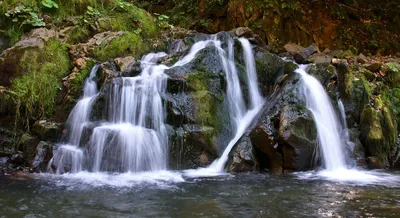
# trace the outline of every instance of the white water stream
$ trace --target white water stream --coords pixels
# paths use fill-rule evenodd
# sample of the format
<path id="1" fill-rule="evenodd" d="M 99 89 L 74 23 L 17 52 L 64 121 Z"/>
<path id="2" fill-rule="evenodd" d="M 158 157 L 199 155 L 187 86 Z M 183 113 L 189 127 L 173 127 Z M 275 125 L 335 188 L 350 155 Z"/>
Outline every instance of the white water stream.
<path id="1" fill-rule="evenodd" d="M 398 176 L 393 176 L 389 174 L 375 171 L 365 171 L 350 167 L 346 163 L 349 158 L 344 149 L 353 149 L 353 147 L 345 148 L 345 145 L 349 146 L 353 145 L 345 142 L 349 140 L 349 135 L 347 127 L 343 128 L 334 110 L 331 102 L 321 83 L 314 77 L 307 73 L 307 65 L 300 65 L 296 72 L 301 75 L 303 93 L 306 101 L 306 105 L 313 115 L 314 121 L 316 125 L 318 141 L 323 159 L 324 166 L 324 170 L 315 172 L 297 173 L 300 178 L 309 179 L 317 179 L 322 178 L 335 181 L 339 181 L 354 182 L 360 184 L 378 184 L 382 182 L 390 184 L 399 180 Z M 339 101 L 339 107 L 343 114 L 344 124 L 346 124 L 343 105 Z"/>
<path id="2" fill-rule="evenodd" d="M 227 49 L 222 49 L 222 42 L 214 36 L 209 39 L 195 43 L 191 48 L 188 54 L 170 67 L 156 64 L 157 60 L 167 54 L 163 53 L 151 53 L 143 57 L 141 64 L 142 71 L 140 75 L 135 77 L 123 77 L 112 85 L 108 103 L 108 116 L 107 121 L 96 127 L 92 131 L 88 145 L 81 145 L 81 138 L 89 119 L 92 104 L 98 93 L 94 79 L 98 66 L 94 68 L 84 87 L 84 97 L 80 100 L 72 111 L 68 120 L 70 133 L 68 143 L 60 146 L 49 165 L 56 165 L 56 174 L 86 172 L 78 175 L 87 175 L 89 171 L 94 173 L 113 172 L 125 172 L 125 175 L 129 175 L 133 172 L 146 172 L 151 171 L 157 178 L 158 174 L 176 176 L 176 174 L 164 174 L 167 168 L 168 144 L 168 138 L 165 125 L 165 109 L 161 100 L 160 94 L 166 92 L 166 80 L 168 76 L 163 72 L 167 69 L 185 65 L 191 62 L 201 50 L 209 46 L 215 47 L 219 56 L 221 64 L 226 76 L 227 86 L 226 90 L 232 129 L 235 134 L 222 155 L 220 159 L 216 160 L 208 169 L 215 173 L 223 173 L 229 152 L 248 126 L 263 104 L 263 99 L 259 93 L 253 53 L 250 43 L 245 39 L 240 39 L 243 49 L 243 55 L 245 60 L 250 103 L 249 110 L 245 105 L 234 58 L 234 42 L 232 38 L 227 39 Z M 179 177 L 174 179 L 180 181 Z"/>

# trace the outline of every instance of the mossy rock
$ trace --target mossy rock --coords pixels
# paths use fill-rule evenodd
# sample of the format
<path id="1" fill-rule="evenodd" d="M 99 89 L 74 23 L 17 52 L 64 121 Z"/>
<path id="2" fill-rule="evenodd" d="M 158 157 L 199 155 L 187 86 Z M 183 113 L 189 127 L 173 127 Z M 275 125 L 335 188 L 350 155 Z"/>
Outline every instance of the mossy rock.
<path id="1" fill-rule="evenodd" d="M 377 110 L 371 107 L 364 109 L 361 115 L 360 126 L 361 136 L 361 140 L 366 148 L 367 155 L 377 157 L 380 161 L 386 165 L 388 165 L 391 158 L 391 155 L 395 146 L 397 138 L 397 125 L 393 119 L 392 115 L 390 111 L 387 107 L 382 108 L 381 110 Z"/>
<path id="2" fill-rule="evenodd" d="M 349 87 L 348 91 L 349 93 L 348 97 L 342 98 L 345 108 L 347 116 L 347 121 L 350 126 L 355 123 L 359 123 L 360 117 L 363 110 L 368 104 L 371 98 L 372 94 L 372 90 L 368 82 L 362 74 L 358 74 L 357 77 L 351 76 L 346 87 Z"/>
<path id="3" fill-rule="evenodd" d="M 386 64 L 382 65 L 381 70 L 382 71 L 384 72 L 385 76 L 384 78 L 386 83 L 390 85 L 392 87 L 398 87 L 400 84 L 400 64 L 398 63 L 384 63 Z"/>
<path id="4" fill-rule="evenodd" d="M 335 77 L 337 76 L 336 68 L 332 65 L 329 63 L 315 63 L 317 64 L 312 64 L 309 69 L 308 72 L 320 81 L 321 84 L 326 87 L 331 80 Z"/>
<path id="5" fill-rule="evenodd" d="M 94 48 L 93 53 L 94 57 L 102 61 L 105 61 L 111 58 L 113 59 L 117 57 L 130 55 L 136 57 L 143 55 L 147 52 L 149 48 L 146 43 L 144 43 L 142 37 L 137 34 L 130 32 L 124 32 L 121 36 L 113 38 L 110 42 L 104 42 L 99 46 Z"/>
<path id="6" fill-rule="evenodd" d="M 21 68 L 22 75 L 19 76 L 14 79 L 10 88 L 8 96 L 13 101 L 16 106 L 17 110 L 15 114 L 17 119 L 25 120 L 26 127 L 29 127 L 29 119 L 37 119 L 49 117 L 53 114 L 56 104 L 56 97 L 62 86 L 62 78 L 68 74 L 70 67 L 70 60 L 68 54 L 67 46 L 56 39 L 51 39 L 44 43 L 44 47 L 42 48 L 31 49 L 25 50 L 18 61 Z"/>
<path id="7" fill-rule="evenodd" d="M 262 87 L 262 94 L 265 95 L 270 91 L 275 84 L 278 78 L 283 75 L 285 71 L 292 71 L 294 68 L 294 66 L 285 64 L 283 60 L 277 56 L 268 52 L 256 52 L 255 57 L 256 67 L 259 85 Z"/>

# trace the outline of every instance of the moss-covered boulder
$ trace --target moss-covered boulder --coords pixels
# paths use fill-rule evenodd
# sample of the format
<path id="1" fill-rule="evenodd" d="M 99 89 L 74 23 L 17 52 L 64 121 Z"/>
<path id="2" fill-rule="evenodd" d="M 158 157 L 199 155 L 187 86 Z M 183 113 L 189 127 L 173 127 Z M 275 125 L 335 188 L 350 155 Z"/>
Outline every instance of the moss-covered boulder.
<path id="1" fill-rule="evenodd" d="M 319 157 L 317 142 L 317 132 L 311 112 L 301 105 L 286 105 L 283 109 L 280 115 L 279 131 L 278 140 L 281 147 L 282 145 L 283 163 L 285 169 L 298 171 L 311 169 L 315 167 Z"/>
<path id="2" fill-rule="evenodd" d="M 280 58 L 272 53 L 266 52 L 262 50 L 258 51 L 256 49 L 255 55 L 256 67 L 259 85 L 262 95 L 266 96 L 273 91 L 273 88 L 279 78 L 282 77 L 285 72 L 285 70 L 289 70 L 290 64 L 288 65 Z"/>
<path id="3" fill-rule="evenodd" d="M 381 68 L 381 73 L 385 75 L 384 79 L 386 80 L 384 81 L 392 87 L 398 87 L 400 83 L 400 65 L 399 63 L 395 63 L 391 62 L 389 63 L 385 63 Z"/>
<path id="4" fill-rule="evenodd" d="M 392 158 L 392 154 L 394 151 L 398 133 L 397 126 L 390 111 L 386 106 L 381 109 L 377 110 L 371 107 L 367 107 L 362 113 L 360 122 L 361 140 L 365 146 L 367 155 L 377 157 L 385 166 L 389 166 Z"/>
<path id="5" fill-rule="evenodd" d="M 8 89 L 0 95 L 5 94 L 8 103 L 13 105 L 14 110 L 8 112 L 16 117 L 19 123 L 24 123 L 27 128 L 32 124 L 31 120 L 49 117 L 54 113 L 56 105 L 56 98 L 62 86 L 62 78 L 67 75 L 70 69 L 70 60 L 68 54 L 67 46 L 57 39 L 53 31 L 42 28 L 32 32 L 25 37 L 13 47 L 3 52 L 0 62 L 0 68 L 2 72 L 2 77 L 1 82 Z"/>

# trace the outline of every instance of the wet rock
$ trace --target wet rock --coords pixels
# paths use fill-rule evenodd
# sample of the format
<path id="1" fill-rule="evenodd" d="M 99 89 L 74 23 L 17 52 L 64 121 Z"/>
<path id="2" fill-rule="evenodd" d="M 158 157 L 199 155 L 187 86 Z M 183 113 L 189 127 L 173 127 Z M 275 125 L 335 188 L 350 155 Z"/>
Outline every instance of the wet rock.
<path id="1" fill-rule="evenodd" d="M 203 126 L 192 124 L 194 125 L 183 125 L 183 127 L 178 128 L 174 131 L 170 131 L 170 166 L 175 169 L 187 169 L 200 167 L 204 167 L 210 164 L 216 157 L 216 148 L 212 146 L 215 145 L 215 130 L 211 127 Z"/>
<path id="2" fill-rule="evenodd" d="M 26 164 L 35 157 L 36 148 L 40 140 L 36 137 L 32 136 L 28 134 L 23 134 L 20 138 L 18 142 L 18 146 L 16 147 L 19 149 L 17 150 L 22 152 L 24 160 L 24 164 Z"/>
<path id="3" fill-rule="evenodd" d="M 298 63 L 306 63 L 306 60 L 313 54 L 319 52 L 319 51 L 318 47 L 314 44 L 313 44 L 308 47 L 304 48 L 296 44 L 290 43 L 289 43 L 284 46 L 284 47 L 287 52 L 291 55 L 292 55 L 294 60 Z"/>
<path id="4" fill-rule="evenodd" d="M 380 62 L 373 62 L 375 63 L 368 64 L 367 63 L 366 68 L 372 72 L 378 72 L 380 69 L 382 65 Z"/>
<path id="5" fill-rule="evenodd" d="M 126 56 L 128 57 L 119 58 L 115 58 L 114 60 L 116 64 L 120 71 L 124 72 L 128 72 L 132 71 L 132 68 L 135 63 L 136 65 L 136 60 L 135 58 L 131 56 Z"/>
<path id="6" fill-rule="evenodd" d="M 319 159 L 317 141 L 317 131 L 312 116 L 311 112 L 307 110 L 304 106 L 298 105 L 286 105 L 283 109 L 280 115 L 279 131 L 278 140 L 280 146 L 282 146 L 283 162 L 284 169 L 291 170 L 306 170 L 314 168 Z"/>
<path id="7" fill-rule="evenodd" d="M 179 39 L 174 41 L 169 45 L 168 50 L 168 54 L 172 54 L 179 53 L 183 52 L 189 49 L 189 47 L 188 47 L 183 39 Z"/>
<path id="8" fill-rule="evenodd" d="M 46 142 L 42 141 L 40 141 L 36 148 L 36 154 L 33 160 L 30 165 L 31 170 L 35 172 L 42 172 L 46 170 L 46 168 L 47 164 L 52 157 L 52 146 Z"/>
<path id="9" fill-rule="evenodd" d="M 256 67 L 259 85 L 262 96 L 266 96 L 272 92 L 277 81 L 280 78 L 284 75 L 285 71 L 290 71 L 290 66 L 293 66 L 293 63 L 287 64 L 282 59 L 275 55 L 268 52 L 259 51 L 255 53 L 255 57 Z"/>
<path id="10" fill-rule="evenodd" d="M 249 136 L 245 135 L 238 142 L 233 149 L 231 153 L 231 159 L 230 157 L 231 163 L 227 164 L 228 168 L 228 172 L 244 172 L 255 171 L 258 167 L 258 165 L 253 154 L 253 148 L 252 143 Z"/>
<path id="11" fill-rule="evenodd" d="M 277 132 L 270 120 L 266 118 L 262 123 L 257 125 L 252 131 L 250 135 L 251 139 L 251 143 L 257 148 L 257 150 L 264 154 L 262 158 L 257 158 L 260 163 L 260 167 L 264 169 L 268 169 L 272 172 L 283 172 L 283 162 L 282 155 L 279 153 L 278 148 Z"/>
<path id="12" fill-rule="evenodd" d="M 18 153 L 17 154 L 13 154 L 10 159 L 11 163 L 18 165 L 22 165 L 23 164 L 25 159 L 23 155 Z"/>
<path id="13" fill-rule="evenodd" d="M 332 65 L 329 63 L 317 63 L 311 65 L 308 71 L 308 73 L 316 77 L 324 87 L 328 87 L 330 81 L 337 77 L 337 75 L 336 68 Z"/>
<path id="14" fill-rule="evenodd" d="M 38 120 L 40 121 L 36 121 L 32 128 L 32 133 L 39 137 L 42 140 L 55 141 L 59 139 L 62 133 L 61 126 L 61 124 L 59 123 L 50 122 L 45 120 Z"/>

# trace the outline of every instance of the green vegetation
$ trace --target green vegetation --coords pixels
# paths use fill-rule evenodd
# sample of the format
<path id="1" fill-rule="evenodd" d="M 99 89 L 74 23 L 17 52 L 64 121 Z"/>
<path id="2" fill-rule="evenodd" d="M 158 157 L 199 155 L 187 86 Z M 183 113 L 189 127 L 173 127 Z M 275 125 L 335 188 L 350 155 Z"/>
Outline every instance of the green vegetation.
<path id="1" fill-rule="evenodd" d="M 43 49 L 39 50 L 26 50 L 19 62 L 23 69 L 24 74 L 14 80 L 8 95 L 14 102 L 16 106 L 16 120 L 21 120 L 28 129 L 30 124 L 29 119 L 38 119 L 51 116 L 54 111 L 56 103 L 56 97 L 58 92 L 61 88 L 61 79 L 69 73 L 70 63 L 67 51 L 67 47 L 58 40 L 53 39 L 48 41 Z"/>
<path id="2" fill-rule="evenodd" d="M 146 53 L 147 49 L 146 45 L 142 42 L 142 39 L 138 34 L 126 32 L 120 37 L 114 39 L 108 44 L 104 43 L 99 46 L 95 48 L 94 52 L 93 52 L 95 57 L 103 61 L 109 58 L 113 58 L 124 55 L 128 55 L 139 56 Z"/>

